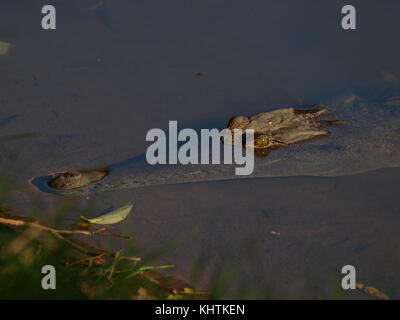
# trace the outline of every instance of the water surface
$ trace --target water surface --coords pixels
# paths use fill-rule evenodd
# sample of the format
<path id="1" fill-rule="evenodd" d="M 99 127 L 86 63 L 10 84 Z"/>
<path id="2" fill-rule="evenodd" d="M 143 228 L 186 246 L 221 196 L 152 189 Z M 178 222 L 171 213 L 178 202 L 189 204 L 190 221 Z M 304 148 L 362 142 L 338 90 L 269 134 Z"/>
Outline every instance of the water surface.
<path id="1" fill-rule="evenodd" d="M 137 3 L 122 1 L 104 1 L 103 8 L 88 10 L 97 1 L 54 1 L 57 11 L 57 30 L 45 31 L 40 28 L 40 5 L 31 1 L 2 1 L 0 13 L 1 40 L 15 45 L 8 54 L 0 57 L 0 137 L 25 133 L 38 133 L 35 137 L 0 144 L 0 162 L 4 170 L 28 192 L 29 196 L 21 196 L 20 206 L 28 205 L 30 196 L 39 196 L 50 203 L 58 200 L 56 196 L 39 192 L 28 183 L 31 178 L 69 169 L 103 167 L 142 155 L 146 148 L 145 135 L 150 128 L 167 128 L 169 120 L 176 120 L 184 127 L 221 128 L 232 114 L 253 114 L 281 106 L 320 103 L 322 98 L 366 87 L 370 96 L 383 87 L 398 89 L 400 73 L 398 32 L 400 4 L 396 1 L 353 1 L 358 13 L 358 30 L 344 32 L 340 27 L 342 1 L 318 3 L 314 1 L 205 1 L 194 3 L 151 1 Z M 177 264 L 176 273 L 188 278 L 192 263 L 201 255 L 211 269 L 222 262 L 240 270 L 240 279 L 248 283 L 254 292 L 260 292 L 272 281 L 283 294 L 295 293 L 302 297 L 324 297 L 331 288 L 327 275 L 337 275 L 343 264 L 354 264 L 360 272 L 360 281 L 376 286 L 398 297 L 398 233 L 396 229 L 399 221 L 397 197 L 399 169 L 385 169 L 360 175 L 326 178 L 295 177 L 163 186 L 92 195 L 99 210 L 129 200 L 137 202 L 135 213 L 120 228 L 135 235 L 143 251 L 150 250 L 182 233 L 192 235 L 162 259 Z M 204 72 L 204 77 L 195 76 L 196 72 Z M 72 211 L 68 219 L 78 218 Z"/>

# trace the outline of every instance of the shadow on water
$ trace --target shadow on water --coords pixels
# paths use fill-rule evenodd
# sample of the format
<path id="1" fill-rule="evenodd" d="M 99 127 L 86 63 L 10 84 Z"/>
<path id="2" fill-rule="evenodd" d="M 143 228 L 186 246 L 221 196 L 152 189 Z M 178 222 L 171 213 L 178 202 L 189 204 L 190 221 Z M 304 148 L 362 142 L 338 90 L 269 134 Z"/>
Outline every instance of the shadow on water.
<path id="1" fill-rule="evenodd" d="M 42 192 L 49 193 L 56 195 L 62 195 L 60 192 L 53 189 L 48 186 L 48 181 L 53 177 L 49 175 L 45 176 L 41 176 L 34 178 L 31 180 L 31 184 L 35 186 L 36 188 Z"/>

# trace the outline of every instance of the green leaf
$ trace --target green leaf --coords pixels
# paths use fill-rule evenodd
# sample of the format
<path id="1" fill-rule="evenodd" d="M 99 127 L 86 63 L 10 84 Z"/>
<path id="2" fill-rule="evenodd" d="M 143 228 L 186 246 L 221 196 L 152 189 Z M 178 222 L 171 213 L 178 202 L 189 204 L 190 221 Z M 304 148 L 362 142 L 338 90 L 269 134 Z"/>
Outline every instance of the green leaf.
<path id="1" fill-rule="evenodd" d="M 90 219 L 83 216 L 80 216 L 81 219 L 90 223 L 97 224 L 114 224 L 119 222 L 125 219 L 131 211 L 134 204 L 130 203 L 109 213 Z"/>
<path id="2" fill-rule="evenodd" d="M 12 45 L 10 43 L 6 42 L 0 41 L 0 56 L 2 55 L 6 55 L 8 51 L 12 48 Z"/>

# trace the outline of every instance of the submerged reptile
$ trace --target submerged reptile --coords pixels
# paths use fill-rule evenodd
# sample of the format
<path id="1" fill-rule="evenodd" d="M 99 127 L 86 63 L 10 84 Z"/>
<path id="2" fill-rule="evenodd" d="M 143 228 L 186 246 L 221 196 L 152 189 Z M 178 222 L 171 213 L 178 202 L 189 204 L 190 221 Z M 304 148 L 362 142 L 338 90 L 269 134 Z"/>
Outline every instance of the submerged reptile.
<path id="1" fill-rule="evenodd" d="M 48 183 L 49 187 L 59 190 L 71 190 L 83 187 L 98 181 L 102 179 L 109 174 L 109 170 L 105 169 L 91 169 L 93 170 L 71 171 L 59 174 L 58 174 L 52 179 Z"/>
<path id="2" fill-rule="evenodd" d="M 234 116 L 229 121 L 227 127 L 231 132 L 237 129 L 245 130 L 250 129 L 254 129 L 254 138 L 243 145 L 244 147 L 254 149 L 256 156 L 267 156 L 271 150 L 274 149 L 319 137 L 330 135 L 330 131 L 323 129 L 323 126 L 340 124 L 344 122 L 337 120 L 321 120 L 317 121 L 319 117 L 330 112 L 330 110 L 324 109 L 317 109 L 301 110 L 293 108 L 286 108 L 262 113 L 250 117 L 242 116 Z M 229 141 L 237 144 L 232 137 Z"/>
<path id="3" fill-rule="evenodd" d="M 231 119 L 228 124 L 228 129 L 245 128 L 255 129 L 255 137 L 251 145 L 245 145 L 260 150 L 260 155 L 268 154 L 273 149 L 278 148 L 265 158 L 256 158 L 254 173 L 249 176 L 236 176 L 234 169 L 237 165 L 203 165 L 148 165 L 143 155 L 120 164 L 111 165 L 106 169 L 89 170 L 57 174 L 47 177 L 40 177 L 33 180 L 33 184 L 46 191 L 60 193 L 72 193 L 82 191 L 99 191 L 116 190 L 156 185 L 260 177 L 297 176 L 301 175 L 318 176 L 333 176 L 359 173 L 386 167 L 400 166 L 400 107 L 395 103 L 399 98 L 390 93 L 366 99 L 356 93 L 340 97 L 330 102 L 329 107 L 336 119 L 344 120 L 344 124 L 337 129 L 326 139 L 317 139 L 304 143 L 297 143 L 312 138 L 330 134 L 322 126 L 340 123 L 334 120 L 317 120 L 319 116 L 327 114 L 325 109 L 313 109 L 308 106 L 300 108 L 287 108 L 263 113 L 250 117 L 238 116 Z M 52 189 L 45 190 L 47 182 Z M 280 148 L 291 144 L 291 148 Z"/>

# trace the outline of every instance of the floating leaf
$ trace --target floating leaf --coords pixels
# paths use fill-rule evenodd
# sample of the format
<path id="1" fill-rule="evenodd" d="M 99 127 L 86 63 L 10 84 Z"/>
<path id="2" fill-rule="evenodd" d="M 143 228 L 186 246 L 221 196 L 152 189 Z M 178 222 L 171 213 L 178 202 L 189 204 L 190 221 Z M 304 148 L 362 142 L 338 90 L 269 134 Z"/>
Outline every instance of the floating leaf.
<path id="1" fill-rule="evenodd" d="M 131 210 L 134 204 L 130 203 L 109 213 L 100 216 L 95 218 L 90 219 L 83 216 L 80 216 L 81 219 L 90 223 L 97 224 L 114 224 L 119 222 L 123 220 L 127 217 Z"/>
<path id="2" fill-rule="evenodd" d="M 8 51 L 12 48 L 12 45 L 10 43 L 6 42 L 0 41 L 0 55 L 6 55 Z"/>

